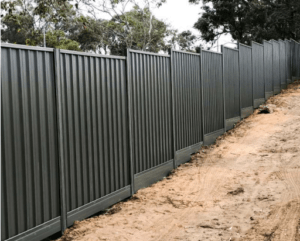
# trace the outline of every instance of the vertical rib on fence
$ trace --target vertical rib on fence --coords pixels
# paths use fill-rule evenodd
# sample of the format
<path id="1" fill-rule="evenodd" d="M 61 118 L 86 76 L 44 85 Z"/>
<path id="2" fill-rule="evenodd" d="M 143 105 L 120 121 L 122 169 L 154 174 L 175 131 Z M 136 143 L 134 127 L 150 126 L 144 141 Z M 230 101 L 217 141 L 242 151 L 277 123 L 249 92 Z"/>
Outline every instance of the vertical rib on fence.
<path id="1" fill-rule="evenodd" d="M 253 79 L 252 58 L 252 48 L 249 46 L 241 44 L 239 44 L 239 55 L 240 77 L 240 84 L 241 106 L 241 118 L 244 118 L 248 116 L 253 113 Z"/>
<path id="2" fill-rule="evenodd" d="M 223 77 L 225 93 L 225 131 L 233 128 L 236 123 L 240 120 L 240 87 L 239 64 L 239 49 L 232 49 L 222 46 L 223 60 Z"/>
<path id="3" fill-rule="evenodd" d="M 208 145 L 213 143 L 217 137 L 221 135 L 225 132 L 224 119 L 224 100 L 222 70 L 223 57 L 221 53 L 212 52 L 203 50 L 201 53 L 202 86 L 203 92 L 203 111 L 204 133 L 204 145 Z"/>
<path id="4" fill-rule="evenodd" d="M 174 147 L 173 139 L 172 118 L 171 87 L 170 68 L 170 56 L 132 50 L 128 50 L 128 54 L 127 58 L 128 64 L 128 79 L 130 100 L 129 101 L 129 112 L 131 136 L 131 156 L 134 169 L 134 187 L 135 191 L 143 187 L 145 187 L 167 175 L 173 169 Z"/>
<path id="5" fill-rule="evenodd" d="M 202 122 L 202 102 L 201 83 L 200 60 L 200 54 L 197 54 L 180 51 L 171 51 L 172 64 L 171 68 L 172 70 L 172 88 L 173 94 L 174 116 L 174 122 L 175 156 L 175 164 L 176 166 L 182 163 L 190 160 L 190 155 L 198 151 L 203 143 Z"/>

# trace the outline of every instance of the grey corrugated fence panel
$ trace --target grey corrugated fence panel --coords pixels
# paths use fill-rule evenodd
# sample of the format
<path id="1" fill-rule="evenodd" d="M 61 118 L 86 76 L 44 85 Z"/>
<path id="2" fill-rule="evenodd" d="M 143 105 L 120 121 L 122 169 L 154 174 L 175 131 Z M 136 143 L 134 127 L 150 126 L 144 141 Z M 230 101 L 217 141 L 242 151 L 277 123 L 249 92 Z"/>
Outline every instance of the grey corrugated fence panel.
<path id="1" fill-rule="evenodd" d="M 237 123 L 240 119 L 240 110 L 241 112 L 240 103 L 240 87 L 239 64 L 239 49 L 232 49 L 222 46 L 223 60 L 223 76 L 225 95 L 225 129 L 228 130 L 233 128 L 235 123 Z"/>
<path id="2" fill-rule="evenodd" d="M 288 84 L 291 83 L 292 79 L 291 72 L 291 41 L 287 40 L 285 40 L 286 56 L 286 68 L 287 82 Z"/>
<path id="3" fill-rule="evenodd" d="M 1 240 L 10 239 L 40 240 L 60 230 L 59 173 L 58 161 L 56 112 L 53 55 L 53 49 L 43 48 L 35 48 L 18 45 L 1 44 L 1 75 L 2 93 L 1 110 L 2 162 L 1 227 Z"/>
<path id="4" fill-rule="evenodd" d="M 300 43 L 298 42 L 296 42 L 296 50 L 295 48 L 296 56 L 296 75 L 297 79 L 300 79 Z"/>
<path id="5" fill-rule="evenodd" d="M 281 89 L 285 89 L 287 86 L 287 77 L 286 66 L 287 62 L 286 57 L 286 53 L 285 42 L 283 40 L 279 40 L 280 52 L 280 75 L 281 85 Z"/>
<path id="6" fill-rule="evenodd" d="M 128 66 L 128 95 L 130 96 L 129 103 L 130 136 L 131 140 L 131 155 L 133 166 L 134 180 L 134 191 L 146 186 L 165 175 L 173 168 L 174 148 L 173 135 L 172 112 L 170 59 L 170 55 L 162 55 L 139 51 L 132 50 L 128 50 L 127 56 Z"/>
<path id="7" fill-rule="evenodd" d="M 273 47 L 273 82 L 274 94 L 276 94 L 280 93 L 281 87 L 280 70 L 280 47 L 278 42 L 274 40 L 269 41 L 272 43 Z"/>
<path id="8" fill-rule="evenodd" d="M 80 214 L 80 208 L 92 202 L 100 202 L 107 195 L 127 187 L 127 196 L 130 196 L 130 180 L 129 147 L 128 142 L 129 138 L 128 125 L 127 100 L 126 71 L 126 61 L 124 57 L 108 57 L 85 54 L 81 54 L 77 52 L 61 50 L 60 59 L 61 72 L 62 112 L 65 160 L 67 208 L 68 214 L 68 225 L 72 224 L 75 218 L 83 218 L 85 213 Z M 101 210 L 101 206 L 90 211 L 95 213 Z M 76 211 L 79 215 L 76 217 Z"/>
<path id="9" fill-rule="evenodd" d="M 253 75 L 253 107 L 256 108 L 265 101 L 265 89 L 264 68 L 264 49 L 263 45 L 253 42 L 252 43 L 252 55 Z"/>
<path id="10" fill-rule="evenodd" d="M 223 76 L 222 66 L 223 62 L 222 59 L 223 57 L 221 53 L 212 52 L 203 50 L 201 53 L 202 86 L 203 92 L 203 107 L 204 141 L 204 145 L 207 145 L 213 143 L 217 137 L 223 134 L 225 130 L 224 121 L 224 104 L 223 81 L 222 74 Z"/>
<path id="11" fill-rule="evenodd" d="M 244 44 L 239 44 L 239 55 L 240 77 L 240 84 L 241 106 L 241 117 L 243 118 L 249 116 L 252 112 L 253 114 L 253 79 L 252 58 L 252 49 L 250 46 L 242 45 Z"/>
<path id="12" fill-rule="evenodd" d="M 267 99 L 273 95 L 273 49 L 272 49 L 273 47 L 271 43 L 267 41 L 265 41 L 263 42 L 264 48 L 264 70 L 265 88 L 265 98 Z"/>
<path id="13" fill-rule="evenodd" d="M 203 141 L 202 124 L 202 104 L 201 83 L 200 60 L 200 54 L 196 54 L 179 51 L 171 51 L 172 65 L 171 67 L 172 71 L 172 88 L 174 96 L 173 98 L 174 112 L 174 132 L 175 148 L 176 154 L 175 153 L 176 165 L 190 159 L 190 155 L 199 149 Z"/>

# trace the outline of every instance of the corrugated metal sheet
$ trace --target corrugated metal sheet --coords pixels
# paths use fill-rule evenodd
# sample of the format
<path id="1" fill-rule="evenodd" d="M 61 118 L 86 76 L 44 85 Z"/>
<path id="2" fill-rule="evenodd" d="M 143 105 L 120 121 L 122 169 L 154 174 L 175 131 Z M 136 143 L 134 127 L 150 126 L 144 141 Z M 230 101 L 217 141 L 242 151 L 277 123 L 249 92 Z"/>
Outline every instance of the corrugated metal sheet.
<path id="1" fill-rule="evenodd" d="M 295 59 L 294 57 L 295 61 L 294 67 L 295 71 L 295 76 L 298 78 L 300 78 L 300 43 L 295 41 Z"/>
<path id="2" fill-rule="evenodd" d="M 170 55 L 162 55 L 139 51 L 132 50 L 128 50 L 128 77 L 129 87 L 128 92 L 130 97 L 129 102 L 129 111 L 131 143 L 131 156 L 134 169 L 134 174 L 141 172 L 159 165 L 173 159 L 174 155 L 173 131 L 172 116 L 171 90 L 170 65 Z"/>
<path id="3" fill-rule="evenodd" d="M 223 57 L 221 53 L 217 53 L 203 50 L 201 53 L 201 61 L 202 77 L 203 99 L 203 111 L 204 131 L 204 135 L 209 134 L 224 128 L 224 103 L 223 94 L 222 61 Z"/>
<path id="4" fill-rule="evenodd" d="M 252 43 L 252 55 L 253 75 L 253 94 L 254 102 L 255 104 L 256 100 L 265 98 L 265 89 L 264 70 L 264 50 L 263 45 L 253 42 Z"/>
<path id="5" fill-rule="evenodd" d="M 271 43 L 266 41 L 263 42 L 264 48 L 264 70 L 265 88 L 265 92 L 268 93 L 273 92 L 273 49 L 272 49 L 273 47 Z M 266 98 L 269 97 L 266 93 Z"/>
<path id="6" fill-rule="evenodd" d="M 58 155 L 57 144 L 55 95 L 53 56 L 53 49 L 42 49 L 25 47 L 18 45 L 12 45 L 2 44 L 1 51 L 1 82 L 2 86 L 1 117 L 1 133 L 2 139 L 1 148 L 2 158 L 1 175 L 2 179 L 1 212 L 1 240 L 7 239 L 60 216 Z"/>
<path id="7" fill-rule="evenodd" d="M 252 58 L 252 49 L 250 46 L 242 45 L 244 44 L 239 44 L 239 51 L 240 57 L 239 55 L 240 69 L 240 75 L 241 93 L 240 91 L 241 99 L 241 108 L 245 108 L 253 106 L 253 79 Z"/>
<path id="8" fill-rule="evenodd" d="M 61 78 L 63 126 L 66 180 L 66 188 L 67 212 L 89 203 L 124 187 L 130 184 L 129 142 L 127 103 L 126 70 L 125 58 L 109 56 L 109 57 L 92 55 L 69 51 L 61 50 L 60 60 L 61 68 Z"/>
<path id="9" fill-rule="evenodd" d="M 174 127 L 175 151 L 180 150 L 184 148 L 203 141 L 202 124 L 202 104 L 201 83 L 200 60 L 200 54 L 194 54 L 178 51 L 172 51 L 172 87 L 174 95 Z"/>
<path id="10" fill-rule="evenodd" d="M 279 40 L 280 54 L 280 76 L 281 84 L 282 88 L 286 88 L 287 82 L 287 71 L 286 69 L 287 65 L 286 54 L 285 42 L 283 40 Z"/>
<path id="11" fill-rule="evenodd" d="M 232 49 L 222 46 L 223 60 L 223 73 L 225 92 L 225 119 L 229 119 L 240 116 L 240 88 L 239 65 L 239 51 L 236 49 Z"/>
<path id="12" fill-rule="evenodd" d="M 280 91 L 281 87 L 280 70 L 280 47 L 278 42 L 274 40 L 271 40 L 271 42 L 273 46 L 273 80 L 274 94 L 278 94 Z"/>
<path id="13" fill-rule="evenodd" d="M 291 65 L 291 41 L 287 40 L 285 40 L 286 54 L 286 58 L 287 64 L 286 68 L 287 76 L 288 83 L 290 83 L 292 79 L 291 70 L 292 66 Z"/>

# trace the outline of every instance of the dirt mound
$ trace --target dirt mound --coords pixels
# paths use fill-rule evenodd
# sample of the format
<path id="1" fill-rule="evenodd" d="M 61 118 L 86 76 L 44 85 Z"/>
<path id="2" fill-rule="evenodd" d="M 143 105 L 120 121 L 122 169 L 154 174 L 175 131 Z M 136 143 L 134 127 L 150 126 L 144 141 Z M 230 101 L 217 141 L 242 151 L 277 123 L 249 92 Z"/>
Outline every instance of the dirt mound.
<path id="1" fill-rule="evenodd" d="M 155 240 L 202 240 L 219 241 L 223 240 L 258 241 L 291 241 L 300 240 L 300 147 L 300 82 L 290 85 L 278 95 L 270 98 L 265 105 L 273 109 L 272 113 L 265 115 L 258 114 L 258 109 L 254 114 L 238 123 L 234 129 L 219 137 L 215 144 L 201 149 L 198 153 L 193 156 L 191 162 L 182 165 L 162 181 L 139 191 L 133 198 L 114 206 L 108 212 L 81 222 L 76 222 L 72 228 L 67 230 L 65 234 L 60 240 Z"/>

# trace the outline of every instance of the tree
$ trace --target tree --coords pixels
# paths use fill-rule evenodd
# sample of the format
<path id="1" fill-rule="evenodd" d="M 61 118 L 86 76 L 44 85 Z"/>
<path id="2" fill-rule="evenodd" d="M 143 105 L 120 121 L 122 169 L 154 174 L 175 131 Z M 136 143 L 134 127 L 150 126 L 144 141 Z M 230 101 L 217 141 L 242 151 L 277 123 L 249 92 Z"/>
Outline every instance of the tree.
<path id="1" fill-rule="evenodd" d="M 289 38 L 300 39 L 299 32 L 300 21 L 299 23 L 300 3 L 296 0 L 288 0 L 284 1 L 280 0 L 224 0 L 220 1 L 216 0 L 209 1 L 207 0 L 203 0 L 204 6 L 201 8 L 205 11 L 195 24 L 194 27 L 200 31 L 203 39 L 208 42 L 213 42 L 217 40 L 220 35 L 230 33 L 234 39 L 244 43 L 249 43 L 253 40 L 261 43 L 263 39 L 269 40 L 270 39 Z M 188 0 L 193 3 L 199 3 L 199 0 Z"/>

